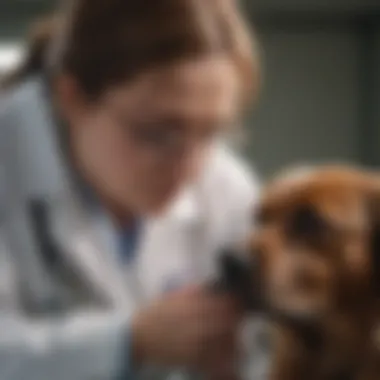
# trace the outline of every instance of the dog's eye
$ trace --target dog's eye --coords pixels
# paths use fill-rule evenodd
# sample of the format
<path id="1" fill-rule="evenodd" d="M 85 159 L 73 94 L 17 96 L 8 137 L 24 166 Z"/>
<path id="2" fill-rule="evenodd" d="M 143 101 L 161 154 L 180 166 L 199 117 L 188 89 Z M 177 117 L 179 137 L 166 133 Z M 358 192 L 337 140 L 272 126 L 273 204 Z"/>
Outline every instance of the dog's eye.
<path id="1" fill-rule="evenodd" d="M 299 238 L 306 239 L 311 242 L 316 243 L 321 243 L 324 237 L 327 230 L 326 224 L 324 220 L 319 214 L 316 210 L 309 206 L 305 206 L 297 210 L 291 217 L 290 222 L 288 226 L 290 235 L 294 238 Z"/>

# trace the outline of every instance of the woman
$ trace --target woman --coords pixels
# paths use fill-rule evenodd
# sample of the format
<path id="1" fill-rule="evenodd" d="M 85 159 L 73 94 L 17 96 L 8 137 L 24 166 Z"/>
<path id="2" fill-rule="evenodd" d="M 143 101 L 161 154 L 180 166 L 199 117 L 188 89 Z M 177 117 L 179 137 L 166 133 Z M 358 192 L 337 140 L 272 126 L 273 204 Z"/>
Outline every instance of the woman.
<path id="1" fill-rule="evenodd" d="M 0 340 L 1 379 L 90 379 L 133 378 L 149 368 L 182 368 L 203 373 L 212 379 L 233 374 L 236 334 L 242 316 L 229 296 L 213 294 L 203 285 L 216 275 L 217 253 L 221 248 L 241 241 L 247 229 L 257 187 L 241 163 L 219 140 L 237 124 L 250 94 L 257 89 L 257 66 L 248 36 L 235 3 L 227 0 L 156 0 L 148 3 L 140 0 L 75 0 L 62 14 L 48 38 L 52 24 L 39 33 L 24 66 L 6 82 L 7 90 L 0 118 L 0 149 L 1 271 L 0 300 L 2 325 Z"/>

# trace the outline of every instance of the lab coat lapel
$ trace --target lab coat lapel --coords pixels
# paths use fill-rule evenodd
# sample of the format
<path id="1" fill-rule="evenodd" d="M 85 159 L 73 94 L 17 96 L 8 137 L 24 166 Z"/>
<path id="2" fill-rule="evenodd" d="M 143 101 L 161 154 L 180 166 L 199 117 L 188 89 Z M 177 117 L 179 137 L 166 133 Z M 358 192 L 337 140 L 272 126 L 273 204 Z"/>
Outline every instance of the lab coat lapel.
<path id="1" fill-rule="evenodd" d="M 147 299 L 155 298 L 164 292 L 174 289 L 192 282 L 199 281 L 205 274 L 208 268 L 206 260 L 208 255 L 204 255 L 207 248 L 204 212 L 194 189 L 188 189 L 180 195 L 164 215 L 156 219 L 151 219 L 147 223 L 143 241 L 138 256 L 137 271 Z"/>
<path id="2" fill-rule="evenodd" d="M 87 288 L 99 298 L 112 303 L 116 308 L 121 308 L 129 314 L 133 312 L 137 302 L 134 295 L 130 289 L 126 288 L 121 269 L 119 267 L 115 258 L 115 249 L 113 241 L 112 230 L 106 219 L 102 220 L 94 220 L 84 210 L 79 203 L 66 199 L 56 211 L 54 218 L 54 231 L 55 237 L 69 266 L 73 271 L 77 272 Z"/>

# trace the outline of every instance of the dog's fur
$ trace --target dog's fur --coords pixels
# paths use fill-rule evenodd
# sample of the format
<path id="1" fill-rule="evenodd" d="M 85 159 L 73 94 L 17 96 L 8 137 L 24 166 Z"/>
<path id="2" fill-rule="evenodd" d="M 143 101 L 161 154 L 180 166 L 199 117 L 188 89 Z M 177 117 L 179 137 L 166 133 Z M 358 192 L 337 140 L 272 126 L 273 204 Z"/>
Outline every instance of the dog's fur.
<path id="1" fill-rule="evenodd" d="M 250 243 L 251 258 L 257 263 L 262 297 L 267 310 L 273 319 L 273 326 L 276 332 L 275 356 L 270 380 L 369 380 L 380 379 L 380 342 L 377 335 L 380 323 L 380 176 L 357 169 L 341 166 L 333 166 L 299 171 L 294 175 L 283 176 L 272 182 L 264 193 L 257 215 L 257 227 Z"/>

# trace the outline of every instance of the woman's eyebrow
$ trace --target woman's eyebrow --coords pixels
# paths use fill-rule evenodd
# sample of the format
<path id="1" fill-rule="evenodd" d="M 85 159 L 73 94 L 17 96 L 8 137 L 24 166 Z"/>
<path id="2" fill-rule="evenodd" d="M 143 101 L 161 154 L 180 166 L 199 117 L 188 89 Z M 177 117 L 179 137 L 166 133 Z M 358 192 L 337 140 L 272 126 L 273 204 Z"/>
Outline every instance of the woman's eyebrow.
<path id="1" fill-rule="evenodd" d="M 202 115 L 197 115 L 185 114 L 179 110 L 172 109 L 158 110 L 147 110 L 142 107 L 127 115 L 125 112 L 119 111 L 119 119 L 126 123 L 145 124 L 160 127 L 165 127 L 165 129 L 180 130 L 184 129 L 192 125 L 201 125 L 209 129 L 215 129 L 226 130 L 231 127 L 231 131 L 237 123 L 234 117 Z"/>

